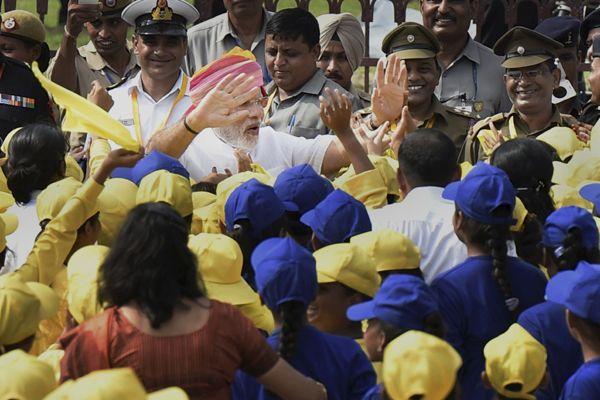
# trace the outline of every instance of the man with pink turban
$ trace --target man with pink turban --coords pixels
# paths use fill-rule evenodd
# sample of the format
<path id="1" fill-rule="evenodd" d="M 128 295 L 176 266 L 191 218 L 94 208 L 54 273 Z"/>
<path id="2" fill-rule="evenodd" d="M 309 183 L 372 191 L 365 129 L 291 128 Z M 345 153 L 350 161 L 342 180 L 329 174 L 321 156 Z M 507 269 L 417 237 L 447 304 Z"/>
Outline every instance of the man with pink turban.
<path id="1" fill-rule="evenodd" d="M 192 179 L 200 181 L 216 169 L 219 174 L 229 170 L 234 173 L 238 172 L 238 161 L 235 153 L 241 151 L 274 176 L 285 169 L 304 163 L 310 164 L 318 173 L 331 174 L 350 163 L 340 141 L 334 135 L 326 135 L 311 139 L 293 136 L 286 133 L 277 132 L 268 126 L 261 126 L 267 99 L 262 84 L 262 72 L 260 66 L 254 59 L 252 53 L 237 48 L 195 73 L 191 80 L 190 95 L 194 103 L 181 123 L 156 133 L 148 146 L 179 159 L 189 172 Z M 230 112 L 224 114 L 223 118 L 242 113 L 246 116 L 239 122 L 220 127 L 209 127 L 198 117 L 203 111 L 195 108 L 197 103 L 210 103 L 206 98 L 207 92 L 216 99 L 224 98 L 223 102 L 232 101 L 220 92 L 235 92 L 235 85 L 239 84 L 240 80 L 251 83 L 253 98 L 238 106 L 232 105 Z M 247 91 L 238 96 L 247 96 Z"/>

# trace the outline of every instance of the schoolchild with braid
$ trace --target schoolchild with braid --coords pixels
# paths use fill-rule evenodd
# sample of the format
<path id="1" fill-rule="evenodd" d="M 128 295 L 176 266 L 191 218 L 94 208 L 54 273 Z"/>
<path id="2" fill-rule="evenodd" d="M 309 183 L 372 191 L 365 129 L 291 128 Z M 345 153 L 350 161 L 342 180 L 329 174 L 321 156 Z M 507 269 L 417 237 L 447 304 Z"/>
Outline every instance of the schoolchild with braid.
<path id="1" fill-rule="evenodd" d="M 454 201 L 456 209 L 453 219 L 455 233 L 467 248 L 467 260 L 437 277 L 431 286 L 438 300 L 438 305 L 447 329 L 446 339 L 458 350 L 463 360 L 463 367 L 459 374 L 459 383 L 462 390 L 461 399 L 493 399 L 494 393 L 490 390 L 485 389 L 480 379 L 480 374 L 485 368 L 483 349 L 488 341 L 504 332 L 517 319 L 520 312 L 543 301 L 546 279 L 539 269 L 517 258 L 508 256 L 506 243 L 510 235 L 510 227 L 514 222 L 512 215 L 515 205 L 516 192 L 507 175 L 502 170 L 484 163 L 478 163 L 462 181 L 449 184 L 443 192 L 443 197 Z"/>
<path id="2" fill-rule="evenodd" d="M 315 299 L 317 292 L 317 281 L 316 262 L 311 253 L 297 243 L 293 238 L 267 238 L 253 252 L 251 262 L 254 269 L 258 291 L 263 301 L 273 313 L 277 328 L 268 339 L 268 343 L 289 363 L 301 373 L 325 385 L 329 400 L 361 399 L 369 389 L 375 385 L 376 377 L 370 362 L 358 344 L 353 339 L 324 333 L 308 324 L 306 316 L 307 306 Z M 234 399 L 271 399 L 275 398 L 248 375 L 238 374 L 234 387 Z"/>
<path id="3" fill-rule="evenodd" d="M 550 379 L 549 384 L 544 388 L 540 388 L 536 393 L 536 399 L 558 399 L 566 381 L 583 364 L 583 357 L 579 344 L 570 334 L 565 318 L 565 307 L 552 301 L 546 301 L 523 312 L 517 322 L 538 341 L 544 345 L 547 351 L 547 362 Z M 599 238 L 598 228 L 592 215 L 585 209 L 573 206 L 560 208 L 548 216 L 544 225 L 543 242 L 544 263 L 551 277 L 561 272 L 574 270 L 582 260 L 594 264 L 600 263 L 600 252 L 598 248 Z"/>

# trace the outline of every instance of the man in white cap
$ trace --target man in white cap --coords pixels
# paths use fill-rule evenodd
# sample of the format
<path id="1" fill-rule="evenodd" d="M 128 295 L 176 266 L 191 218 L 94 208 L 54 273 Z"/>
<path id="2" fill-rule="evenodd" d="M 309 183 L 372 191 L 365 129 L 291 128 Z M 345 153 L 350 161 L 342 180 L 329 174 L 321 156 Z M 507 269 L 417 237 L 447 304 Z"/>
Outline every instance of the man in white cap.
<path id="1" fill-rule="evenodd" d="M 123 10 L 122 17 L 129 24 L 135 26 L 135 32 L 133 40 L 133 51 L 138 60 L 141 70 L 137 76 L 112 88 L 109 92 L 114 102 L 109 114 L 126 126 L 132 135 L 141 145 L 145 145 L 154 133 L 160 129 L 178 122 L 192 103 L 188 93 L 189 79 L 181 68 L 187 49 L 187 36 L 186 25 L 194 22 L 199 16 L 198 10 L 183 0 L 139 0 L 132 3 Z"/>

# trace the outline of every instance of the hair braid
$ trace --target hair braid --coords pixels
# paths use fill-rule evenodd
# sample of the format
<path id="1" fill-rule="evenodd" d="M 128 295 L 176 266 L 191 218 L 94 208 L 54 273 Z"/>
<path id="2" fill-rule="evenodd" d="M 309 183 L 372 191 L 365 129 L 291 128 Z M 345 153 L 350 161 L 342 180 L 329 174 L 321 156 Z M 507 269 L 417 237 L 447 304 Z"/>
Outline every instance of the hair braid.
<path id="1" fill-rule="evenodd" d="M 304 324 L 304 320 L 306 311 L 306 306 L 302 303 L 298 301 L 291 301 L 281 304 L 280 309 L 282 320 L 282 325 L 280 337 L 279 355 L 290 362 L 296 351 L 297 337 L 298 333 Z"/>
<path id="2" fill-rule="evenodd" d="M 490 250 L 490 254 L 492 258 L 493 272 L 493 276 L 502 291 L 506 305 L 514 320 L 518 315 L 518 299 L 513 296 L 509 279 L 506 274 L 507 246 L 506 242 L 509 235 L 509 231 L 507 226 L 493 225 L 487 225 L 484 229 L 487 235 L 486 247 Z"/>

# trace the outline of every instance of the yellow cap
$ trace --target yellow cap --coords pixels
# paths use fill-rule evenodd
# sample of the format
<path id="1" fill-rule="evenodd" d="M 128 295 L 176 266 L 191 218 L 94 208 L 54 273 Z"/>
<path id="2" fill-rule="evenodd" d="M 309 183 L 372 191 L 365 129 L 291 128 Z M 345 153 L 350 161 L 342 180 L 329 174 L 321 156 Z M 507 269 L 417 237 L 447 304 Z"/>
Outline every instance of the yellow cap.
<path id="1" fill-rule="evenodd" d="M 531 336 L 524 328 L 517 324 L 512 324 L 506 332 L 488 342 L 484 348 L 484 354 L 486 362 L 485 371 L 495 391 L 508 398 L 527 399 L 535 400 L 535 395 L 529 394 L 538 388 L 546 372 L 546 363 L 547 355 L 545 347 Z M 519 390 L 510 390 L 509 386 L 517 383 Z"/>
<path id="2" fill-rule="evenodd" d="M 55 218 L 60 212 L 68 200 L 75 195 L 78 190 L 83 184 L 72 177 L 68 177 L 51 184 L 38 195 L 36 202 L 36 208 L 39 222 L 46 220 Z M 98 212 L 98 205 L 90 215 L 90 217 Z"/>
<path id="3" fill-rule="evenodd" d="M 45 351 L 38 356 L 37 359 L 47 364 L 52 368 L 56 382 L 60 382 L 61 370 L 60 364 L 64 356 L 65 352 L 58 343 L 54 343 L 48 347 Z"/>
<path id="4" fill-rule="evenodd" d="M 374 297 L 379 288 L 380 280 L 376 267 L 373 261 L 366 252 L 356 245 L 351 243 L 342 243 L 330 245 L 320 249 L 313 254 L 316 261 L 318 283 L 325 283 L 338 282 L 346 286 L 370 297 Z"/>
<path id="5" fill-rule="evenodd" d="M 398 162 L 390 157 L 382 156 L 368 155 L 375 168 L 380 174 L 387 189 L 387 193 L 390 195 L 400 196 L 400 189 L 396 174 L 398 167 Z M 345 172 L 334 180 L 333 184 L 339 188 L 351 178 L 356 175 L 354 168 L 351 164 Z"/>
<path id="6" fill-rule="evenodd" d="M 222 181 L 217 185 L 216 194 L 216 200 L 218 217 L 221 222 L 225 223 L 225 204 L 230 195 L 235 189 L 251 179 L 255 179 L 264 184 L 270 185 L 271 177 L 265 174 L 247 171 L 233 175 Z"/>
<path id="7" fill-rule="evenodd" d="M 362 248 L 375 264 L 377 272 L 393 270 L 416 269 L 420 268 L 420 251 L 412 241 L 406 236 L 398 232 L 388 229 L 377 231 L 371 231 L 355 236 L 349 242 Z"/>
<path id="8" fill-rule="evenodd" d="M 191 184 L 189 180 L 180 175 L 171 173 L 165 170 L 158 170 L 144 177 L 139 184 L 139 188 L 137 192 L 136 203 L 139 204 L 151 202 L 164 202 L 170 205 L 177 210 L 182 217 L 186 217 L 193 213 L 193 208 Z"/>
<path id="9" fill-rule="evenodd" d="M 73 254 L 68 263 L 67 270 L 68 287 L 67 298 L 69 312 L 79 324 L 95 316 L 102 311 L 102 306 L 98 301 L 97 291 L 98 287 L 98 279 L 99 269 L 110 249 L 108 247 L 99 245 L 90 245 L 80 249 Z"/>
<path id="10" fill-rule="evenodd" d="M 457 370 L 462 366 L 461 357 L 451 345 L 441 339 L 423 332 L 412 330 L 401 335 L 389 343 L 385 348 L 383 360 L 383 381 L 386 392 L 393 400 L 408 400 L 414 396 L 419 395 L 426 399 L 437 400 L 445 399 L 455 386 Z"/>
<path id="11" fill-rule="evenodd" d="M 553 162 L 554 172 L 552 182 L 558 184 L 564 184 L 572 187 L 576 187 L 585 180 L 600 181 L 600 155 L 594 154 L 590 149 L 583 149 L 575 152 L 568 163 L 559 162 L 557 161 Z"/>
<path id="12" fill-rule="evenodd" d="M 59 299 L 54 290 L 47 286 L 36 282 L 30 282 L 24 283 L 19 277 L 12 275 L 5 275 L 0 280 L 0 309 L 4 311 L 0 315 L 0 345 L 8 345 L 17 343 L 35 334 L 39 324 L 43 320 L 53 317 L 57 313 L 59 305 Z"/>
<path id="13" fill-rule="evenodd" d="M 207 206 L 214 203 L 216 200 L 216 194 L 208 192 L 202 191 L 194 192 L 192 194 L 193 209 L 195 210 L 199 208 Z"/>
<path id="14" fill-rule="evenodd" d="M 242 251 L 236 241 L 225 235 L 219 234 L 201 233 L 195 236 L 190 237 L 188 244 L 193 253 L 197 256 L 199 273 L 206 286 L 208 297 L 235 305 L 252 303 L 257 300 L 258 296 L 241 276 L 243 261 Z"/>
<path id="15" fill-rule="evenodd" d="M 266 306 L 262 304 L 260 299 L 258 296 L 254 302 L 247 304 L 241 304 L 236 306 L 241 313 L 246 317 L 252 321 L 255 327 L 264 331 L 270 334 L 275 328 L 273 315 L 271 311 Z"/>
<path id="16" fill-rule="evenodd" d="M 222 233 L 221 225 L 218 214 L 218 207 L 216 203 L 213 203 L 206 206 L 194 210 L 192 220 L 191 234 L 208 233 Z"/>
<path id="17" fill-rule="evenodd" d="M 18 226 L 18 219 L 15 215 L 4 212 L 15 203 L 14 198 L 9 194 L 0 191 L 0 252 L 6 248 L 6 237 L 15 231 Z"/>
<path id="18" fill-rule="evenodd" d="M 109 246 L 113 243 L 129 211 L 135 207 L 138 188 L 134 183 L 128 180 L 119 178 L 113 178 L 106 181 L 103 189 L 98 198 L 98 204 L 100 213 L 99 218 L 101 226 L 101 233 L 98 239 L 98 243 Z"/>
<path id="19" fill-rule="evenodd" d="M 54 390 L 57 386 L 53 370 L 49 365 L 33 356 L 28 354 L 21 350 L 14 350 L 0 356 L 0 370 L 2 370 L 2 374 L 0 374 L 0 399 L 33 400 L 41 400 L 49 393 Z"/>
<path id="20" fill-rule="evenodd" d="M 95 371 L 76 380 L 66 382 L 48 396 L 47 395 L 46 400 L 113 400 L 117 399 L 138 400 L 186 400 L 189 398 L 182 389 L 174 387 L 165 389 L 149 394 L 147 394 L 142 384 L 137 377 L 132 369 L 128 368 L 115 368 L 117 369 L 101 370 Z"/>
<path id="21" fill-rule="evenodd" d="M 15 37 L 39 43 L 45 42 L 46 34 L 44 25 L 36 15 L 30 12 L 23 10 L 14 10 L 2 14 L 1 34 L 8 36 Z"/>
<path id="22" fill-rule="evenodd" d="M 572 156 L 576 151 L 581 150 L 584 146 L 583 142 L 580 141 L 574 131 L 567 127 L 558 127 L 558 126 L 548 130 L 537 137 L 537 139 L 546 143 L 553 147 L 556 151 L 561 160 L 565 160 L 567 158 Z"/>

